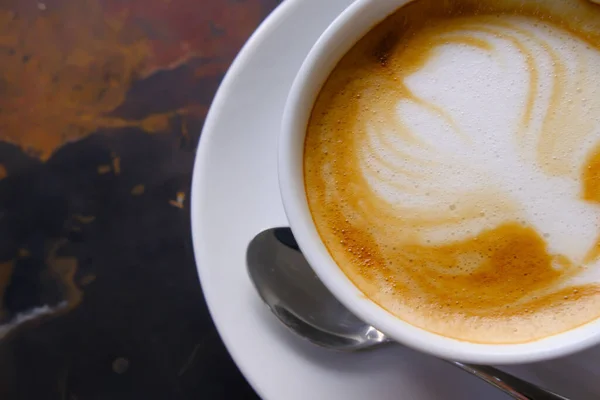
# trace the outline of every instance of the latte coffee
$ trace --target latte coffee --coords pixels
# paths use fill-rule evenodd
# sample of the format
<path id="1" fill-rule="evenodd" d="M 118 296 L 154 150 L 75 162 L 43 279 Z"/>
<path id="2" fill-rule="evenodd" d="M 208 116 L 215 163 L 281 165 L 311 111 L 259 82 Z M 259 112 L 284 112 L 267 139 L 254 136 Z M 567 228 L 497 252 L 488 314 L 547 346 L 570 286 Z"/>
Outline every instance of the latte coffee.
<path id="1" fill-rule="evenodd" d="M 569 330 L 600 317 L 600 6 L 584 0 L 414 0 L 368 32 L 338 63 L 319 94 L 308 125 L 304 154 L 305 186 L 310 210 L 322 240 L 341 269 L 367 297 L 408 323 L 441 335 L 475 343 L 523 343 Z"/>

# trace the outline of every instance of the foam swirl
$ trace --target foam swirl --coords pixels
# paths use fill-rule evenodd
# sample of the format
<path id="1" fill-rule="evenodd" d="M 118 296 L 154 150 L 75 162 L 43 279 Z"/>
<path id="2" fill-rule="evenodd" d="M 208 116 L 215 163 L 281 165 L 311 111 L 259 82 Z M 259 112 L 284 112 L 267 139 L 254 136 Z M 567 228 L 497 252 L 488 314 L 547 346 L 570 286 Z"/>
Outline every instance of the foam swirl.
<path id="1" fill-rule="evenodd" d="M 456 241 L 498 225 L 504 221 L 524 221 L 546 236 L 551 252 L 566 255 L 575 262 L 582 263 L 596 241 L 599 230 L 599 207 L 581 196 L 582 174 L 588 159 L 600 142 L 600 97 L 598 91 L 600 71 L 600 51 L 590 51 L 586 42 L 556 27 L 530 18 L 509 16 L 499 20 L 493 17 L 459 20 L 439 25 L 407 43 L 408 48 L 422 48 L 422 42 L 435 43 L 425 64 L 416 71 L 403 67 L 402 55 L 397 55 L 397 80 L 388 83 L 402 88 L 385 94 L 386 100 L 381 105 L 364 96 L 361 105 L 380 115 L 380 119 L 365 119 L 365 146 L 359 149 L 362 173 L 378 199 L 386 200 L 388 212 L 416 217 L 409 223 L 411 234 L 417 233 L 419 242 L 439 243 L 448 241 L 450 232 Z"/>

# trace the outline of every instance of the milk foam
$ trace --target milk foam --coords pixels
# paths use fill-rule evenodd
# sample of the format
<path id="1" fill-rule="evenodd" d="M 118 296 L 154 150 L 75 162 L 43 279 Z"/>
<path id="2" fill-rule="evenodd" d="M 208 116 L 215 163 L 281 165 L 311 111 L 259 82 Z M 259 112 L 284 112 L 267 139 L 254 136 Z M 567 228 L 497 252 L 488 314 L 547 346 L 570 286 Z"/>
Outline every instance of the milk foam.
<path id="1" fill-rule="evenodd" d="M 597 89 L 600 84 L 600 51 L 589 51 L 589 45 L 557 27 L 522 17 L 505 17 L 500 25 L 465 24 L 464 30 L 449 35 L 464 34 L 480 39 L 491 45 L 492 51 L 464 44 L 451 43 L 438 46 L 422 68 L 401 79 L 415 99 L 397 99 L 396 115 L 390 115 L 381 123 L 365 122 L 368 143 L 361 155 L 363 173 L 374 192 L 400 213 L 425 216 L 435 212 L 461 216 L 461 204 L 470 204 L 483 193 L 493 193 L 494 202 L 481 203 L 481 213 L 439 226 L 415 226 L 423 243 L 439 244 L 462 239 L 495 226 L 509 217 L 532 226 L 546 238 L 550 253 L 565 255 L 579 265 L 597 241 L 600 230 L 600 206 L 581 199 L 581 173 L 588 156 L 600 142 L 600 105 Z M 547 123 L 550 114 L 569 123 L 565 125 Z M 600 282 L 600 268 L 595 268 L 588 278 Z M 571 127 L 571 131 L 553 132 L 561 126 Z M 568 114 L 574 101 L 578 109 L 572 115 Z M 527 109 L 529 98 L 534 99 L 528 113 Z M 397 134 L 401 129 L 410 135 Z"/>
<path id="2" fill-rule="evenodd" d="M 414 0 L 367 34 L 336 66 L 318 97 L 308 125 L 304 155 L 306 192 L 311 213 L 323 242 L 340 268 L 367 297 L 407 322 L 438 334 L 481 343 L 521 343 L 560 333 L 600 317 L 600 65 L 600 8 L 578 0 Z"/>

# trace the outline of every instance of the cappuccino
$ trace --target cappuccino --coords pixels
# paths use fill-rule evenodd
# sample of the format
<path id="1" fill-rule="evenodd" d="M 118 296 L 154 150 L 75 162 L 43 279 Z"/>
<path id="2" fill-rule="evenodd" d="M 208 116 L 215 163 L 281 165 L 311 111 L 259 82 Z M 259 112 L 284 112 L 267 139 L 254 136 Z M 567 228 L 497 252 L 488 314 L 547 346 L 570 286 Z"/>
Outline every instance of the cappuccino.
<path id="1" fill-rule="evenodd" d="M 581 0 L 415 0 L 397 11 L 365 35 L 335 67 L 316 100 L 307 129 L 304 154 L 305 185 L 310 211 L 322 240 L 341 269 L 367 297 L 406 322 L 444 336 L 477 343 L 523 343 L 569 330 L 600 317 L 600 6 Z"/>

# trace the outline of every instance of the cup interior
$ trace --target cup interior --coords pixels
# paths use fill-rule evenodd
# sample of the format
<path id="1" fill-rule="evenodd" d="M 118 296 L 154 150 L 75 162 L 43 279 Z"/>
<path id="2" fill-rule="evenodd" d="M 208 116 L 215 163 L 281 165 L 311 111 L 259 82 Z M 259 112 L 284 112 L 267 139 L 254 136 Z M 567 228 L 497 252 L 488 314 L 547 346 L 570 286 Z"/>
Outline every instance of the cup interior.
<path id="1" fill-rule="evenodd" d="M 444 358 L 483 364 L 510 364 L 536 362 L 570 354 L 600 343 L 600 319 L 566 332 L 531 342 L 515 344 L 484 344 L 472 343 L 442 336 L 414 326 L 393 315 L 366 297 L 350 280 L 337 265 L 322 242 L 318 233 L 308 206 L 304 184 L 303 163 L 304 142 L 307 124 L 315 101 L 322 86 L 338 62 L 360 38 L 400 7 L 410 2 L 410 0 L 357 0 L 334 21 L 316 43 L 305 60 L 291 89 L 285 109 L 279 143 L 278 166 L 282 200 L 292 230 L 301 249 L 318 276 L 337 298 L 357 316 L 401 343 L 420 351 Z"/>

